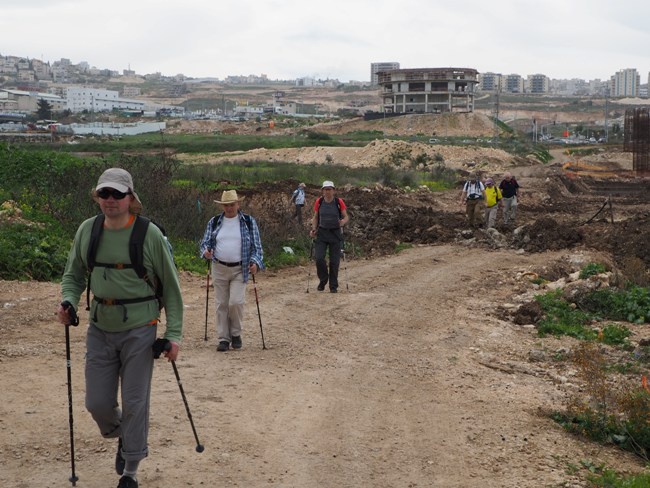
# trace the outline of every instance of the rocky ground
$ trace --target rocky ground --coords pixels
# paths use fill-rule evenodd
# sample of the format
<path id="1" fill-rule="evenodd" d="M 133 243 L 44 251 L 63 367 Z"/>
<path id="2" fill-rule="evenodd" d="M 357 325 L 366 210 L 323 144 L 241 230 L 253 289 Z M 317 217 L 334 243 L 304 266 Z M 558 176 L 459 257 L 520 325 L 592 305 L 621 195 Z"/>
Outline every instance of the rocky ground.
<path id="1" fill-rule="evenodd" d="M 459 189 L 436 193 L 381 188 L 338 188 L 339 195 L 347 201 L 352 219 L 346 233 L 352 249 L 341 269 L 341 290 L 337 295 L 317 291 L 314 268 L 300 267 L 262 273 L 258 279 L 259 317 L 253 287 L 249 286 L 243 350 L 217 354 L 212 302 L 205 341 L 206 276 L 181 274 L 186 309 L 185 338 L 177 364 L 204 453 L 195 452 L 195 441 L 170 364 L 160 359 L 154 377 L 149 458 L 140 465 L 140 486 L 319 487 L 587 487 L 584 465 L 604 465 L 630 474 L 644 470 L 643 462 L 629 454 L 573 437 L 548 418 L 548 411 L 561 408 L 583 384 L 574 366 L 556 358 L 578 346 L 574 339 L 540 338 L 525 308 L 544 287 L 530 277 L 541 277 L 551 283 L 568 277 L 589 262 L 605 263 L 614 274 L 648 273 L 650 235 L 647 179 L 625 176 L 629 160 L 619 154 L 597 160 L 616 176 L 603 179 L 563 168 L 564 159 L 545 167 L 508 159 L 483 170 L 494 176 L 512 170 L 523 188 L 517 226 L 472 230 L 465 226 Z M 15 487 L 70 487 L 69 431 L 64 333 L 53 317 L 59 298 L 59 286 L 48 283 L 0 282 L 0 386 L 5 397 L 0 407 L 0 481 Z M 112 471 L 115 443 L 101 438 L 83 405 L 84 325 L 71 331 L 76 473 L 79 487 L 115 487 L 118 478 Z M 247 193 L 246 206 L 260 221 L 283 225 L 293 181 L 259 187 Z M 633 344 L 649 338 L 643 326 L 630 325 Z M 320 191 L 312 186 L 307 192 L 310 204 Z M 397 254 L 391 254 L 399 243 L 412 246 Z"/>

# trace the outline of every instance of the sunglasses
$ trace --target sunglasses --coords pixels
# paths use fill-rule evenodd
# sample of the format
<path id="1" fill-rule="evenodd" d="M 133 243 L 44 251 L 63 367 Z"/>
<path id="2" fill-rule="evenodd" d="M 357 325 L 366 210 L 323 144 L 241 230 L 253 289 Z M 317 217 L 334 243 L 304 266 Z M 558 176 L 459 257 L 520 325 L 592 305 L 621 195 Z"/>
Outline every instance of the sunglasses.
<path id="1" fill-rule="evenodd" d="M 97 196 L 101 199 L 107 199 L 112 196 L 116 200 L 123 200 L 126 196 L 132 193 L 126 193 L 113 189 L 107 188 L 103 188 L 97 191 Z"/>

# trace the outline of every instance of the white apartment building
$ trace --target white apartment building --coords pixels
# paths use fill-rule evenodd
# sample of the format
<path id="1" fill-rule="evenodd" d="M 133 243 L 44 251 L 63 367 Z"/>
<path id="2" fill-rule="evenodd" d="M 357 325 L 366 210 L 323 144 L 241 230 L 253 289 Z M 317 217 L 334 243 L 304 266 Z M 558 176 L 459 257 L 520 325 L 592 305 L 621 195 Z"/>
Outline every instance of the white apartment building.
<path id="1" fill-rule="evenodd" d="M 2 100 L 1 107 L 6 110 L 8 109 L 20 112 L 36 112 L 38 107 L 38 101 L 42 99 L 49 103 L 53 111 L 58 112 L 66 109 L 66 101 L 60 97 L 49 93 L 31 92 L 19 90 L 10 90 L 0 89 L 0 99 Z"/>
<path id="2" fill-rule="evenodd" d="M 640 76 L 635 68 L 629 68 L 627 69 L 623 69 L 614 74 L 611 78 L 610 85 L 610 92 L 613 97 L 635 97 L 639 96 Z"/>
<path id="3" fill-rule="evenodd" d="M 75 113 L 86 111 L 91 112 L 109 112 L 115 109 L 145 110 L 145 102 L 136 100 L 122 99 L 117 91 L 90 88 L 86 87 L 68 87 L 66 91 L 67 105 L 68 109 Z"/>
<path id="4" fill-rule="evenodd" d="M 549 92 L 550 82 L 549 78 L 543 74 L 533 74 L 527 76 L 527 92 L 534 94 L 545 94 Z"/>
<path id="5" fill-rule="evenodd" d="M 382 71 L 387 71 L 396 70 L 400 69 L 400 62 L 376 62 L 371 64 L 371 72 L 370 81 L 372 86 L 377 86 L 379 83 L 377 74 Z"/>
<path id="6" fill-rule="evenodd" d="M 524 93 L 524 79 L 520 75 L 516 74 L 507 74 L 502 79 L 502 91 L 509 93 Z"/>
<path id="7" fill-rule="evenodd" d="M 502 79 L 502 75 L 499 73 L 487 72 L 479 75 L 479 88 L 481 91 L 494 92 L 500 91 L 501 87 Z"/>

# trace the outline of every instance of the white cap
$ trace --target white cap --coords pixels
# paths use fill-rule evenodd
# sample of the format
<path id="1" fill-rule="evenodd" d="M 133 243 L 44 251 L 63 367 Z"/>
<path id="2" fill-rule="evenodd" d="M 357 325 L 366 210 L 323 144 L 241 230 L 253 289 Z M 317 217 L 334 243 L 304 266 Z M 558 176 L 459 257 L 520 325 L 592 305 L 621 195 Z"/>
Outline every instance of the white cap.
<path id="1" fill-rule="evenodd" d="M 323 189 L 326 188 L 335 188 L 335 186 L 333 182 L 329 180 L 325 180 L 327 181 L 324 181 L 321 188 Z"/>

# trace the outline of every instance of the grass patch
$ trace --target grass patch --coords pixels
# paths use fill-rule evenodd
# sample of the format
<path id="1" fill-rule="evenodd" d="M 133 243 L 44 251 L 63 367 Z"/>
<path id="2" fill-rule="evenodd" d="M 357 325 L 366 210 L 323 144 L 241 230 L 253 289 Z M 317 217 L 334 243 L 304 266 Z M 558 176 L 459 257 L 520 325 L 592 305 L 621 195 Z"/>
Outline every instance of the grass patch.
<path id="1" fill-rule="evenodd" d="M 404 250 L 413 248 L 413 245 L 409 243 L 400 243 L 395 246 L 394 251 L 396 253 L 398 253 Z"/>

